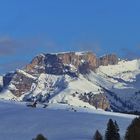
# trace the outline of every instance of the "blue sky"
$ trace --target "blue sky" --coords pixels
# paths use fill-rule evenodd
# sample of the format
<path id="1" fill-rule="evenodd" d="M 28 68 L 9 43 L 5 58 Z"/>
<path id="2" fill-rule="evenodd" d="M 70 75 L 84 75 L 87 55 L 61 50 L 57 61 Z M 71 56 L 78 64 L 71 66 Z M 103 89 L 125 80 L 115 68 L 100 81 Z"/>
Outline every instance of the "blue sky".
<path id="1" fill-rule="evenodd" d="M 16 0 L 0 0 L 0 73 L 4 73 L 8 71 L 22 66 L 28 63 L 37 54 L 42 52 L 46 53 L 50 52 L 73 51 L 86 51 L 90 50 L 94 52 L 98 55 L 102 55 L 108 53 L 117 53 L 120 57 L 135 58 L 140 56 L 140 7 L 139 9 L 140 2 L 137 0 L 132 1 L 128 0 L 119 0 L 115 1 L 111 0 L 64 0 L 26 0 L 22 1 Z"/>

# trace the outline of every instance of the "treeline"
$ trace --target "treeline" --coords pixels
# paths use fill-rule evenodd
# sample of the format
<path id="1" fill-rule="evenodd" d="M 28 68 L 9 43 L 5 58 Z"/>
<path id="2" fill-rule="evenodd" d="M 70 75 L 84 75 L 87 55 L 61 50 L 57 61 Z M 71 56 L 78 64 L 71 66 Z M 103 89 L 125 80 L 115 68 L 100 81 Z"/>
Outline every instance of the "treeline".
<path id="1" fill-rule="evenodd" d="M 116 121 L 114 121 L 111 119 L 110 118 L 107 124 L 107 127 L 104 135 L 99 132 L 99 130 L 96 131 L 94 135 L 92 140 L 140 140 L 140 117 L 138 117 L 134 119 L 128 127 L 125 134 L 124 138 L 121 138 L 120 134 L 119 133 L 119 127 Z M 36 136 L 37 137 L 31 140 L 49 140 L 46 137 L 41 134 L 40 134 Z"/>
<path id="2" fill-rule="evenodd" d="M 103 139 L 103 135 L 97 130 L 94 135 L 93 140 L 140 140 L 140 117 L 138 117 L 134 119 L 128 127 L 126 131 L 125 135 L 122 139 L 120 136 L 119 131 L 119 127 L 116 121 L 114 123 L 112 119 L 109 119 L 108 124 L 107 122 L 107 126 L 104 137 Z"/>

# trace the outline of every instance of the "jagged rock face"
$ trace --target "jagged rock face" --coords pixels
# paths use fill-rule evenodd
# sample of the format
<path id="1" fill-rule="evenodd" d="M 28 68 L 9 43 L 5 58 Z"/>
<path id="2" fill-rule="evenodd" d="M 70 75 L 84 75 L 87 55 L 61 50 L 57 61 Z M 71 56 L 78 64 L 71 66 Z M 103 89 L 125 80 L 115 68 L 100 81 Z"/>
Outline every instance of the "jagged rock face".
<path id="1" fill-rule="evenodd" d="M 70 65 L 72 65 L 76 68 L 78 73 L 85 74 L 89 72 L 91 70 L 93 71 L 101 65 L 105 65 L 112 64 L 110 65 L 116 64 L 118 63 L 118 59 L 116 55 L 107 55 L 103 57 L 99 58 L 95 57 L 97 56 L 91 52 L 80 53 L 70 52 L 68 53 L 52 54 L 48 54 L 40 55 L 34 58 L 30 64 L 26 66 L 25 71 L 31 74 L 38 74 L 45 73 L 59 75 L 68 73 L 68 68 L 69 70 L 70 69 Z M 67 73 L 66 71 L 67 69 Z M 69 65 L 69 68 L 68 67 Z"/>
<path id="2" fill-rule="evenodd" d="M 96 107 L 96 108 L 100 108 L 105 110 L 110 109 L 110 105 L 109 102 L 104 94 L 100 93 L 101 94 L 93 94 L 91 91 L 90 93 L 86 93 L 82 94 L 79 96 L 80 100 L 84 100 L 82 101 L 87 102 L 92 105 Z"/>
<path id="3" fill-rule="evenodd" d="M 28 64 L 25 68 L 26 72 L 30 73 L 31 74 L 36 74 L 45 73 L 45 56 L 43 55 L 39 55 L 37 56 L 32 60 L 30 64 Z"/>
<path id="4" fill-rule="evenodd" d="M 102 66 L 100 65 L 106 66 L 110 64 L 110 65 L 114 65 L 118 63 L 118 57 L 114 54 L 109 54 L 111 55 L 107 55 L 99 58 L 98 61 L 99 64 L 97 65 Z"/>
<path id="5" fill-rule="evenodd" d="M 64 73 L 64 66 L 61 59 L 56 55 L 54 54 L 55 55 L 47 54 L 45 58 L 45 72 L 49 74 L 53 74 L 60 75 Z"/>
<path id="6" fill-rule="evenodd" d="M 33 79 L 21 73 L 17 72 L 16 72 L 12 78 L 9 84 L 10 84 L 9 88 L 12 93 L 16 96 L 19 97 L 25 93 L 30 91 L 32 85 L 35 81 L 35 79 Z"/>
<path id="7" fill-rule="evenodd" d="M 30 64 L 26 66 L 25 71 L 31 74 L 38 74 L 45 73 L 59 75 L 64 74 L 66 73 L 65 69 L 71 69 L 67 67 L 69 66 L 70 67 L 69 65 L 73 65 L 80 73 L 83 73 L 83 71 L 87 72 L 90 68 L 90 70 L 94 70 L 97 66 L 97 61 L 96 57 L 93 53 L 89 52 L 85 53 L 80 55 L 73 52 L 68 53 L 52 54 L 40 55 L 34 58 Z M 80 70 L 83 69 L 85 70 Z"/>
<path id="8" fill-rule="evenodd" d="M 8 86 L 13 77 L 15 73 L 7 73 L 3 78 L 3 87 L 4 87 Z"/>
<path id="9" fill-rule="evenodd" d="M 89 73 L 91 69 L 90 70 L 90 66 L 88 62 L 85 62 L 81 64 L 78 69 L 81 74 L 85 74 Z"/>
<path id="10" fill-rule="evenodd" d="M 78 70 L 79 66 L 80 66 L 84 63 L 86 62 L 88 63 L 91 70 L 93 70 L 97 67 L 96 63 L 97 65 L 96 55 L 91 52 L 87 52 L 82 54 L 77 54 L 73 52 L 69 53 L 61 54 L 58 55 L 60 59 L 61 59 L 64 64 L 70 64 L 74 65 Z"/>

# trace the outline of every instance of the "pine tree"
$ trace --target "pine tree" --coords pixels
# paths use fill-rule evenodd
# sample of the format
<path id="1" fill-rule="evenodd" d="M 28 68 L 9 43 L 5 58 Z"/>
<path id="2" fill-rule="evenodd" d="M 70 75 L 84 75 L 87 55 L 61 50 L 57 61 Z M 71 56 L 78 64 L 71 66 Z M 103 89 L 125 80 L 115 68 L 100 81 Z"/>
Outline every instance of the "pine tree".
<path id="1" fill-rule="evenodd" d="M 120 140 L 119 127 L 116 121 L 114 123 L 116 130 L 116 140 Z"/>
<path id="2" fill-rule="evenodd" d="M 32 140 L 46 140 L 48 139 L 41 134 L 38 134 L 36 138 Z"/>
<path id="3" fill-rule="evenodd" d="M 112 118 L 111 120 L 110 118 L 107 125 L 107 127 L 105 135 L 105 140 L 120 140 L 119 129 L 117 122 L 113 122 Z"/>
<path id="4" fill-rule="evenodd" d="M 140 117 L 136 118 L 135 118 L 128 127 L 125 135 L 125 140 L 140 140 Z"/>
<path id="5" fill-rule="evenodd" d="M 101 133 L 97 130 L 95 133 L 93 140 L 103 140 Z"/>

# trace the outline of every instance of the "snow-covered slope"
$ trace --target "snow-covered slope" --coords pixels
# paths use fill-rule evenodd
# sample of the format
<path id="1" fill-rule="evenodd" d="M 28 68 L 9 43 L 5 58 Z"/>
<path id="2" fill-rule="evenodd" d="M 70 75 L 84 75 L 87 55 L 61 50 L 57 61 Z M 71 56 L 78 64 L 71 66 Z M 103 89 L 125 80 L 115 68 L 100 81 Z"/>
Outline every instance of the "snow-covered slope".
<path id="1" fill-rule="evenodd" d="M 106 127 L 107 122 L 111 117 L 115 122 L 115 120 L 119 123 L 121 137 L 123 137 L 125 133 L 126 129 L 132 120 L 136 116 L 130 115 L 107 112 L 98 110 L 90 109 L 75 108 L 76 112 L 72 110 L 72 106 L 60 105 L 53 105 L 47 106 L 49 107 L 45 109 L 41 108 L 29 108 L 25 106 L 25 104 L 14 103 L 4 102 L 0 101 L 0 135 L 0 139 L 3 140 L 32 140 L 37 134 L 41 133 L 46 136 L 47 136 L 48 140 L 81 140 L 90 140 L 92 139 L 94 134 L 97 129 L 104 135 Z"/>
<path id="2" fill-rule="evenodd" d="M 96 108 L 94 107 L 88 103 L 84 102 L 81 100 L 79 100 L 79 96 L 84 93 L 94 92 L 93 94 L 99 94 L 101 90 L 102 89 L 98 86 L 92 83 L 81 75 L 80 74 L 78 78 L 74 78 L 67 75 L 58 76 L 54 75 L 42 74 L 38 77 L 37 84 L 33 84 L 31 90 L 32 92 L 27 93 L 20 97 L 20 100 L 25 100 L 23 101 L 30 100 L 39 100 L 42 102 L 49 102 L 53 104 L 54 103 L 59 103 L 68 104 L 76 106 L 85 106 L 91 108 Z M 75 93 L 77 93 L 77 96 L 74 96 Z M 50 96 L 48 100 L 48 95 Z"/>
<path id="3" fill-rule="evenodd" d="M 115 78 L 120 78 L 126 81 L 130 81 L 134 79 L 133 78 L 137 77 L 135 76 L 140 73 L 140 61 L 139 59 L 135 59 L 137 60 L 127 61 L 123 60 L 121 61 L 116 65 L 101 66 L 97 69 L 97 73 L 102 74 L 104 77 L 104 75 L 112 77 L 110 76 L 114 77 L 115 75 Z"/>
<path id="4" fill-rule="evenodd" d="M 13 95 L 11 91 L 7 89 L 5 89 L 1 92 L 0 97 L 1 99 L 8 100 L 14 100 L 18 101 L 18 98 L 17 97 Z"/>
<path id="5" fill-rule="evenodd" d="M 140 60 L 138 59 L 139 60 L 125 61 L 123 60 L 118 63 L 117 65 L 101 66 L 97 69 L 97 77 L 101 77 L 107 81 L 101 85 L 108 90 L 105 91 L 108 91 L 109 89 L 108 96 L 109 98 L 114 105 L 118 108 L 120 107 L 120 111 L 123 108 L 127 110 L 127 109 L 132 111 L 136 110 L 140 110 L 140 105 L 139 107 L 140 99 L 139 101 L 140 97 Z M 100 81 L 102 81 L 101 79 Z"/>
<path id="6" fill-rule="evenodd" d="M 0 86 L 3 86 L 3 76 L 0 76 Z"/>
<path id="7" fill-rule="evenodd" d="M 3 76 L 0 76 L 0 92 L 2 90 L 3 84 Z"/>

